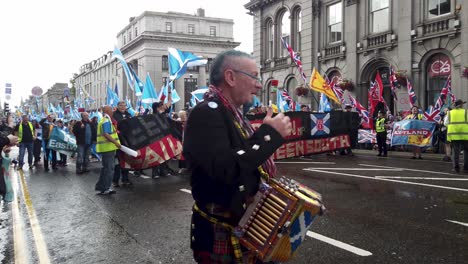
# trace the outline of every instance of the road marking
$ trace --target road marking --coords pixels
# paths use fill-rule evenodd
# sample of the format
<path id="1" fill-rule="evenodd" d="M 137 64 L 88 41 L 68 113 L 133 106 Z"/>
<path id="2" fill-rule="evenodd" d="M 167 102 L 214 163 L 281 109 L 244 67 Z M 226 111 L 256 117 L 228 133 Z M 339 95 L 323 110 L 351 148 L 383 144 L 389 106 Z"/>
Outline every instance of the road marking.
<path id="1" fill-rule="evenodd" d="M 327 237 L 311 231 L 307 231 L 308 236 L 321 241 L 327 243 L 345 250 L 360 256 L 369 256 L 374 255 L 370 252 L 353 246 L 334 239 Z"/>
<path id="2" fill-rule="evenodd" d="M 368 251 L 363 250 L 353 246 L 325 236 L 319 234 L 311 231 L 307 231 L 307 235 L 312 238 L 325 242 L 332 245 L 343 249 L 351 252 L 358 255 L 363 256 L 368 256 L 372 255 L 372 253 Z M 191 194 L 191 190 L 185 189 L 180 189 L 180 191 L 185 192 Z"/>
<path id="3" fill-rule="evenodd" d="M 143 178 L 144 179 L 150 179 L 151 177 L 150 176 L 140 175 L 139 177 Z"/>
<path id="4" fill-rule="evenodd" d="M 20 183 L 21 183 L 23 196 L 29 217 L 30 226 L 34 237 L 39 263 L 43 264 L 51 263 L 44 238 L 41 231 L 40 225 L 35 212 L 29 192 L 27 186 L 23 171 L 19 169 Z"/>
<path id="5" fill-rule="evenodd" d="M 391 182 L 406 184 L 411 185 L 415 185 L 429 187 L 437 188 L 442 189 L 453 190 L 457 191 L 468 192 L 468 189 L 457 188 L 444 186 L 428 184 L 413 182 L 409 182 L 398 180 L 387 179 L 381 178 L 377 178 L 369 176 L 360 175 L 345 173 L 329 171 L 321 170 L 317 170 L 313 168 L 306 168 L 302 170 L 317 172 L 319 172 L 329 174 L 333 174 L 352 177 L 368 179 L 380 181 L 384 181 Z"/>
<path id="6" fill-rule="evenodd" d="M 24 220 L 21 216 L 19 210 L 18 191 L 18 179 L 13 169 L 10 169 L 10 173 L 14 192 L 14 199 L 12 203 L 13 232 L 14 246 L 14 253 L 15 263 L 29 263 L 26 251 L 27 247 L 25 240 L 25 236 L 23 230 L 26 230 L 24 226 Z"/>
<path id="7" fill-rule="evenodd" d="M 380 178 L 399 179 L 404 179 L 423 180 L 436 180 L 453 181 L 468 181 L 468 178 L 443 178 L 425 177 L 411 177 L 393 176 L 375 176 L 375 178 Z"/>
<path id="8" fill-rule="evenodd" d="M 462 226 L 467 226 L 468 228 L 468 223 L 466 223 L 450 220 L 446 219 L 446 221 L 451 222 L 457 224 L 464 225 Z"/>
<path id="9" fill-rule="evenodd" d="M 191 194 L 191 190 L 185 189 L 180 189 L 180 191 L 190 194 Z"/>
<path id="10" fill-rule="evenodd" d="M 337 164 L 334 162 L 328 162 L 310 161 L 281 161 L 277 161 L 276 164 L 319 164 L 328 165 L 332 165 Z M 305 160 L 307 159 L 302 159 Z"/>
<path id="11" fill-rule="evenodd" d="M 357 164 L 361 166 L 372 167 L 384 168 L 391 169 L 389 168 L 398 169 L 396 168 L 408 171 L 422 172 L 435 174 L 450 175 L 457 175 L 455 174 L 450 173 L 435 171 L 421 170 L 415 169 L 401 168 L 395 167 L 383 166 L 368 164 Z"/>
<path id="12" fill-rule="evenodd" d="M 403 169 L 393 168 L 355 168 L 330 168 L 326 167 L 320 168 L 315 168 L 315 167 L 312 169 L 321 170 L 333 170 L 337 171 L 341 170 L 346 171 L 403 171 Z"/>

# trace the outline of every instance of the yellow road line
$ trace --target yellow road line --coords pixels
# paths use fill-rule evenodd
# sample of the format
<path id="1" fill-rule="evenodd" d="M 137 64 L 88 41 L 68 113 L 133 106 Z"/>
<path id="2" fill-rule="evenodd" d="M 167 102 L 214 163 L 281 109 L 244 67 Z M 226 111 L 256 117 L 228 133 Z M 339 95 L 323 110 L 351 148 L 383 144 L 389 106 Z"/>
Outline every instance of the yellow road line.
<path id="1" fill-rule="evenodd" d="M 14 248 L 15 263 L 18 264 L 29 263 L 25 249 L 26 251 L 26 244 L 24 238 L 24 221 L 21 216 L 19 212 L 19 203 L 18 196 L 16 193 L 18 189 L 18 180 L 15 173 L 13 169 L 11 169 L 10 172 L 13 188 L 15 191 L 14 199 L 12 203 L 13 230 Z"/>
<path id="2" fill-rule="evenodd" d="M 32 203 L 30 195 L 27 187 L 26 182 L 23 171 L 19 169 L 19 174 L 22 185 L 23 195 L 28 214 L 32 232 L 34 237 L 39 263 L 43 264 L 47 264 L 51 263 L 50 260 L 46 244 L 44 240 L 38 220 L 34 209 Z"/>

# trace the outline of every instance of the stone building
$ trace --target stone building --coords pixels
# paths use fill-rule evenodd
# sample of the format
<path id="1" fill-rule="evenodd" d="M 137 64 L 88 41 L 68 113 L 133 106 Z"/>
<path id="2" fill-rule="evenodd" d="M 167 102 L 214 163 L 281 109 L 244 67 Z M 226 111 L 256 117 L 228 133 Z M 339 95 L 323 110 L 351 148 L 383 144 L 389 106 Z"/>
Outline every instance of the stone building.
<path id="1" fill-rule="evenodd" d="M 409 108 L 407 88 L 403 85 L 397 91 L 397 101 L 390 92 L 389 73 L 390 67 L 408 77 L 412 84 L 418 99 L 417 104 L 424 109 L 435 102 L 448 77 L 451 76 L 452 88 L 456 98 L 468 99 L 468 81 L 462 76 L 468 63 L 468 10 L 463 10 L 468 1 L 460 0 L 414 0 L 410 1 L 382 0 L 253 0 L 244 5 L 253 17 L 254 25 L 254 55 L 261 68 L 262 76 L 265 81 L 265 92 L 261 95 L 264 102 L 272 99 L 271 80 L 276 79 L 280 81 L 280 88 L 286 88 L 292 96 L 296 86 L 302 82 L 298 71 L 283 47 L 280 38 L 284 37 L 296 51 L 300 53 L 305 73 L 309 77 L 314 66 L 331 80 L 347 79 L 353 81 L 355 89 L 351 91 L 363 105 L 367 105 L 367 92 L 377 73 L 381 75 L 384 86 L 384 98 L 392 110 L 402 111 Z M 309 96 L 306 100 L 316 106 L 318 101 Z"/>
<path id="2" fill-rule="evenodd" d="M 190 68 L 184 76 L 175 81 L 175 87 L 182 101 L 176 105 L 176 109 L 182 109 L 191 97 L 190 92 L 196 89 L 207 85 L 210 66 L 213 59 L 217 54 L 225 50 L 233 49 L 241 44 L 233 40 L 233 19 L 206 17 L 204 9 L 199 8 L 196 15 L 173 12 L 166 13 L 147 11 L 136 17 L 131 17 L 127 26 L 117 33 L 117 44 L 129 65 L 143 82 L 148 72 L 157 90 L 161 88 L 169 76 L 168 49 L 170 47 L 189 52 L 208 60 L 208 65 Z M 121 65 L 115 59 L 111 60 L 112 52 L 109 52 L 93 62 L 83 65 L 75 79 L 77 84 L 85 89 L 95 101 L 95 106 L 99 106 L 105 103 L 107 81 L 114 90 L 116 83 L 120 99 L 129 97 L 135 104 L 136 99 L 134 93 L 128 85 Z"/>

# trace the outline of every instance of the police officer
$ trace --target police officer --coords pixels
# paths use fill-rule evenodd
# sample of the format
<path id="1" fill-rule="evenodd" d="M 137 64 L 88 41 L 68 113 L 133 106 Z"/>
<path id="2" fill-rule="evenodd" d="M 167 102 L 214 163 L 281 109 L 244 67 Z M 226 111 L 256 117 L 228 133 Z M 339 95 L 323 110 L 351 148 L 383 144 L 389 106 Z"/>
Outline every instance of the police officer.
<path id="1" fill-rule="evenodd" d="M 379 111 L 377 116 L 375 128 L 376 132 L 376 137 L 378 148 L 378 152 L 377 156 L 387 157 L 387 146 L 386 142 L 387 136 L 386 124 L 387 120 L 386 121 L 385 114 L 381 111 Z"/>
<path id="2" fill-rule="evenodd" d="M 33 150 L 34 140 L 36 139 L 35 130 L 27 115 L 22 115 L 22 122 L 16 126 L 15 131 L 18 137 L 19 147 L 19 160 L 18 169 L 21 170 L 24 163 L 24 156 L 27 149 L 28 155 L 28 159 L 29 169 L 32 169 L 33 165 Z"/>
<path id="3" fill-rule="evenodd" d="M 447 140 L 452 143 L 453 172 L 458 173 L 460 172 L 459 158 L 462 147 L 464 150 L 464 164 L 463 171 L 467 174 L 468 170 L 468 111 L 462 107 L 466 102 L 459 99 L 454 102 L 454 109 L 449 111 L 445 118 L 444 123 L 447 127 Z"/>

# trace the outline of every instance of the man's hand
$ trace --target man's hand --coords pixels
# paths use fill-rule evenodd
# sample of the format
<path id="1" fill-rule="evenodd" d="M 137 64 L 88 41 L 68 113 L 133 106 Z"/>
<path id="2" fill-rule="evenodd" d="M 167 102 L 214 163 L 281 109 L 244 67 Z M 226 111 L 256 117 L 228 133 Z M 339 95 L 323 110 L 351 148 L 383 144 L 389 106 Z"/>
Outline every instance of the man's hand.
<path id="1" fill-rule="evenodd" d="M 117 141 L 116 143 L 114 143 L 117 148 L 120 149 L 121 147 L 121 143 L 120 145 Z"/>
<path id="2" fill-rule="evenodd" d="M 10 135 L 7 136 L 9 140 L 11 146 L 12 145 L 16 145 L 18 142 L 18 137 L 10 134 Z"/>
<path id="3" fill-rule="evenodd" d="M 290 135 L 292 131 L 292 124 L 290 118 L 286 116 L 282 113 L 280 113 L 274 117 L 272 117 L 273 113 L 273 109 L 269 108 L 265 117 L 263 121 L 263 123 L 271 126 L 272 127 L 284 138 Z"/>
<path id="4" fill-rule="evenodd" d="M 3 152 L 7 154 L 11 151 L 11 146 L 7 145 L 5 147 L 4 145 Z"/>

